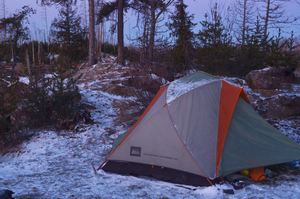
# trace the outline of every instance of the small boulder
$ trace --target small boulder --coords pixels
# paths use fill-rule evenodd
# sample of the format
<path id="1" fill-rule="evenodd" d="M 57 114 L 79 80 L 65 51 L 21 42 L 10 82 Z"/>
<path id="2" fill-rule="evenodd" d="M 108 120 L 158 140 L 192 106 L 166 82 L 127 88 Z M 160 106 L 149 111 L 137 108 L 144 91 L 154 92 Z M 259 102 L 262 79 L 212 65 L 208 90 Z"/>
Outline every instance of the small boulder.
<path id="1" fill-rule="evenodd" d="M 296 78 L 293 72 L 294 69 L 286 68 L 282 67 L 278 68 L 274 68 L 270 67 L 269 68 L 265 68 L 260 70 L 254 70 L 252 71 L 246 75 L 245 80 L 249 86 L 250 88 L 255 89 L 268 89 L 266 90 L 278 89 L 282 88 L 287 83 L 298 83 L 298 78 Z"/>
<path id="2" fill-rule="evenodd" d="M 254 70 L 247 74 L 245 78 L 245 80 L 251 89 L 275 89 L 279 87 L 279 84 L 274 76 L 271 74 L 273 70 L 273 68 L 265 68 L 267 69 L 258 70 Z"/>
<path id="3" fill-rule="evenodd" d="M 299 95 L 283 93 L 282 94 L 276 95 L 263 99 L 257 99 L 255 108 L 262 117 L 267 118 L 282 119 L 300 115 L 300 97 Z"/>
<path id="4" fill-rule="evenodd" d="M 75 129 L 75 125 L 73 124 L 72 124 L 69 126 L 69 130 L 74 130 Z"/>
<path id="5" fill-rule="evenodd" d="M 282 92 L 282 91 L 275 89 L 276 90 L 262 89 L 255 89 L 255 93 L 256 92 L 261 94 L 261 96 L 266 97 L 270 97 L 274 95 L 281 94 Z"/>
<path id="6" fill-rule="evenodd" d="M 279 98 L 282 105 L 287 106 L 291 106 L 291 108 L 298 108 L 296 107 L 300 108 L 300 96 L 295 94 L 282 94 L 284 95 L 279 95 Z"/>

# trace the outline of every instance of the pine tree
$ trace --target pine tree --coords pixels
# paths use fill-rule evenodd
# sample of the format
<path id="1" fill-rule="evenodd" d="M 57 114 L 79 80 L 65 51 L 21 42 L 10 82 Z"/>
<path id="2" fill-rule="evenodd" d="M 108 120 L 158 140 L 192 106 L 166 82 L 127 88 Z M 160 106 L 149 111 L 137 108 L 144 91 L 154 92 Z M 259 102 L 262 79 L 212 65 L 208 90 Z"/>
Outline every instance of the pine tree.
<path id="1" fill-rule="evenodd" d="M 242 45 L 240 49 L 236 49 L 234 65 L 235 71 L 234 75 L 240 76 L 242 77 L 249 73 L 250 71 L 263 68 L 266 67 L 267 63 L 267 51 L 269 50 L 268 41 L 269 43 L 271 39 L 265 40 L 264 35 L 264 29 L 260 22 L 258 16 L 254 28 L 247 28 L 245 32 L 245 45 Z"/>
<path id="2" fill-rule="evenodd" d="M 272 38 L 269 43 L 268 48 L 267 65 L 273 67 L 277 67 L 277 68 L 281 66 L 282 64 L 283 54 L 283 49 L 286 44 L 286 41 L 283 41 L 283 37 L 281 35 L 281 29 L 279 29 L 278 35 L 273 37 Z"/>
<path id="3" fill-rule="evenodd" d="M 84 42 L 85 34 L 84 30 L 80 27 L 81 21 L 81 17 L 77 15 L 77 8 L 73 9 L 72 7 L 72 3 L 65 3 L 61 8 L 59 12 L 59 17 L 54 19 L 51 25 L 51 34 L 53 38 L 56 43 L 60 43 L 63 47 L 63 55 L 68 57 L 69 61 L 74 60 L 72 61 L 77 60 L 81 58 L 78 54 L 73 51 L 80 50 L 75 48 L 74 49 L 74 45 Z"/>
<path id="4" fill-rule="evenodd" d="M 89 26 L 90 38 L 88 39 L 91 39 L 89 43 L 89 64 L 91 64 L 91 65 L 96 62 L 95 53 L 95 30 L 94 11 L 94 0 L 89 0 L 89 10 L 90 22 Z M 43 6 L 45 5 L 49 6 L 54 5 L 64 7 L 76 6 L 78 0 L 36 0 L 36 3 L 39 5 Z M 82 34 L 82 38 L 86 38 L 86 32 L 81 30 L 79 34 Z M 82 52 L 86 50 L 86 49 L 82 49 L 81 47 L 80 52 Z M 85 44 L 84 43 L 84 48 L 85 48 Z M 77 14 L 77 10 L 76 8 L 76 12 Z"/>
<path id="5" fill-rule="evenodd" d="M 202 26 L 202 30 L 199 31 L 198 38 L 200 41 L 200 47 L 198 48 L 200 63 L 200 68 L 211 73 L 218 74 L 227 74 L 229 71 L 229 65 L 230 67 L 229 61 L 232 53 L 231 42 L 231 36 L 226 33 L 226 29 L 222 22 L 222 17 L 218 11 L 218 7 L 217 2 L 211 11 L 212 15 L 212 20 L 208 22 L 208 14 L 205 15 L 206 20 L 199 22 Z"/>
<path id="6" fill-rule="evenodd" d="M 268 63 L 266 63 L 270 66 L 280 68 L 278 67 L 293 68 L 295 69 L 298 63 L 299 59 L 296 54 L 295 50 L 297 47 L 296 43 L 295 45 L 294 35 L 292 31 L 290 38 L 286 39 L 284 39 L 281 35 L 281 30 L 279 29 L 278 35 L 275 37 L 270 41 L 268 57 L 267 58 Z"/>
<path id="7" fill-rule="evenodd" d="M 24 24 L 29 23 L 28 18 L 31 14 L 35 14 L 36 12 L 34 9 L 28 6 L 23 6 L 22 10 L 17 13 L 13 14 L 13 16 L 6 18 L 4 18 L 0 19 L 0 27 L 4 27 L 4 24 L 6 29 L 10 35 L 10 41 L 12 44 L 12 55 L 13 61 L 15 64 L 17 53 L 17 45 L 19 40 L 27 40 L 28 38 L 28 27 Z M 14 69 L 15 65 L 14 63 L 11 76 L 13 79 L 14 73 Z"/>
<path id="8" fill-rule="evenodd" d="M 283 55 L 284 55 L 284 66 L 288 68 L 296 68 L 298 65 L 300 61 L 300 59 L 296 51 L 296 49 L 300 46 L 296 44 L 293 31 L 291 33 L 290 39 L 289 37 L 286 43 L 286 49 Z"/>
<path id="9" fill-rule="evenodd" d="M 193 48 L 193 44 L 194 34 L 192 30 L 196 24 L 191 21 L 194 19 L 194 15 L 189 15 L 189 14 L 186 10 L 187 6 L 188 5 L 184 4 L 183 0 L 178 0 L 175 5 L 176 10 L 175 11 L 170 17 L 171 21 L 171 23 L 167 23 L 167 25 L 170 31 L 171 31 L 170 36 L 175 38 L 175 43 L 172 50 L 171 51 L 171 56 L 178 71 L 179 73 L 182 69 L 186 69 L 189 64 L 191 56 L 191 51 Z"/>

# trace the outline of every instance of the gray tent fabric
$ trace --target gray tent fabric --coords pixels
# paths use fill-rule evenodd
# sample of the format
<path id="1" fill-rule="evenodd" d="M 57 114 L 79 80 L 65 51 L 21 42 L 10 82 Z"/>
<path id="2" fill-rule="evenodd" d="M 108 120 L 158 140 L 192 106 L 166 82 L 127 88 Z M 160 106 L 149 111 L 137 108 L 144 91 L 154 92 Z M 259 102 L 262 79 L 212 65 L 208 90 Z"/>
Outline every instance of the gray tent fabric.
<path id="1" fill-rule="evenodd" d="M 166 102 L 166 93 L 167 91 L 165 90 L 153 106 L 149 111 L 138 125 L 134 130 L 134 131 L 140 127 L 145 122 L 151 117 L 155 114 L 161 109 L 162 109 Z"/>
<path id="2" fill-rule="evenodd" d="M 167 107 L 164 107 L 151 117 L 138 128 L 129 135 L 118 148 L 115 152 L 110 155 L 109 160 L 127 161 L 152 165 L 176 169 L 192 173 L 199 175 L 204 176 L 204 175 L 199 168 L 190 155 L 177 134 L 169 116 Z M 134 149 L 138 150 L 138 154 L 131 154 Z"/>
<path id="3" fill-rule="evenodd" d="M 197 72 L 199 73 L 195 73 L 189 76 L 184 77 L 171 82 L 167 89 L 167 91 L 166 102 L 169 104 L 174 100 L 188 92 L 194 89 L 202 86 L 214 81 L 220 81 L 219 79 L 213 76 L 203 72 Z"/>
<path id="4" fill-rule="evenodd" d="M 214 178 L 216 171 L 216 156 L 218 133 L 219 111 L 221 85 L 221 81 L 213 81 L 213 82 L 206 84 L 191 91 L 179 97 L 168 106 L 172 120 L 182 141 L 183 141 L 189 150 L 193 158 L 207 177 Z"/>
<path id="5" fill-rule="evenodd" d="M 241 96 L 239 98 L 235 108 L 225 142 L 219 173 L 220 176 L 224 176 L 233 172 L 246 169 L 253 168 L 288 162 L 298 160 L 300 156 L 300 145 L 299 145 L 280 132 L 263 119 Z"/>

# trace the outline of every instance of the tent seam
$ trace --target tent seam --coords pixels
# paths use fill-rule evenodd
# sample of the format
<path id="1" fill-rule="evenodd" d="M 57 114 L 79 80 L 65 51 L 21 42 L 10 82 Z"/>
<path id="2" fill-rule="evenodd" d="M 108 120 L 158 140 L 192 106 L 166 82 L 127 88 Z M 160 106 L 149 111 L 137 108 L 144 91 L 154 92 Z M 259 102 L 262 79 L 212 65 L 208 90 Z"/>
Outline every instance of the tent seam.
<path id="1" fill-rule="evenodd" d="M 115 147 L 114 151 L 112 151 L 110 155 L 106 157 L 106 160 L 108 160 L 108 159 L 122 144 L 135 130 L 135 133 L 137 129 L 136 128 L 138 125 L 151 109 L 153 106 L 165 91 L 167 90 L 168 86 L 168 84 L 165 89 L 162 93 L 156 100 L 152 105 L 151 108 L 150 107 L 147 113 L 146 113 L 140 121 L 136 121 L 139 122 L 135 127 L 133 125 L 134 129 L 130 132 L 129 130 L 128 135 L 126 135 L 116 148 Z M 158 111 L 145 121 L 145 122 L 147 121 L 155 115 L 163 108 L 165 107 L 162 107 L 162 108 L 158 110 Z M 145 111 L 146 111 L 149 106 L 150 106 L 152 102 L 151 102 L 148 107 L 147 107 Z M 142 126 L 144 125 L 142 124 L 138 129 Z M 160 88 L 165 88 L 163 87 L 162 87 Z"/>
<path id="2" fill-rule="evenodd" d="M 218 165 L 216 165 L 216 176 L 214 177 L 218 177 L 219 173 L 219 171 L 221 163 L 222 156 L 225 143 L 226 139 L 226 138 L 228 131 L 231 121 L 236 105 L 239 98 L 239 95 L 240 97 L 243 90 L 242 88 L 238 87 L 236 87 L 240 89 L 240 91 L 235 101 L 235 105 L 230 115 L 230 117 L 229 121 L 230 121 L 225 134 L 225 138 L 223 144 L 222 142 L 222 146 L 220 154 L 220 158 L 218 161 L 218 150 L 217 153 L 217 157 L 216 162 L 218 162 Z M 221 104 L 222 97 L 221 95 L 220 98 L 220 102 Z M 225 82 L 229 84 L 226 80 Z M 222 92 L 222 89 L 221 90 Z"/>
<path id="3" fill-rule="evenodd" d="M 171 103 L 179 98 L 180 98 L 193 91 L 202 87 L 206 86 L 210 84 L 219 81 L 217 80 L 222 81 L 221 79 L 217 79 L 215 80 L 203 85 L 201 85 L 185 93 L 181 95 L 174 100 L 170 101 L 172 102 L 167 103 L 168 105 L 171 104 Z M 167 96 L 166 97 L 166 102 L 167 100 Z M 165 93 L 167 94 L 167 92 Z"/>
<path id="4" fill-rule="evenodd" d="M 170 119 L 171 121 L 171 123 L 178 137 L 185 149 L 192 159 L 199 169 L 201 173 L 202 173 L 204 177 L 208 179 L 207 177 L 200 167 L 197 163 L 194 158 L 188 150 L 186 144 L 182 141 L 181 137 L 180 137 L 178 132 L 174 125 L 172 118 L 169 111 L 169 109 L 167 106 L 167 111 Z"/>

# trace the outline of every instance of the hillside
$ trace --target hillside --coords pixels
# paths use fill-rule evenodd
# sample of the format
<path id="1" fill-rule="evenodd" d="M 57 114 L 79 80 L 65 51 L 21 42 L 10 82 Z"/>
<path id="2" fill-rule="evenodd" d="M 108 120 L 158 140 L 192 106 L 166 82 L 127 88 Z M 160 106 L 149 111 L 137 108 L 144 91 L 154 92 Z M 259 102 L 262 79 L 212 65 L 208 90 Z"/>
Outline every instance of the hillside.
<path id="1" fill-rule="evenodd" d="M 270 171 L 267 179 L 259 183 L 254 183 L 240 190 L 235 190 L 235 195 L 229 195 L 222 192 L 223 189 L 233 189 L 232 185 L 226 184 L 209 187 L 201 187 L 181 186 L 144 177 L 125 176 L 107 173 L 101 170 L 95 174 L 92 166 L 98 167 L 105 159 L 111 148 L 114 139 L 132 125 L 141 113 L 142 105 L 132 94 L 130 87 L 125 85 L 132 76 L 127 72 L 130 70 L 129 66 L 123 67 L 114 63 L 115 57 L 109 57 L 102 63 L 89 68 L 83 66 L 79 72 L 84 74 L 78 84 L 83 103 L 88 107 L 92 120 L 91 124 L 80 123 L 71 131 L 57 131 L 43 130 L 37 133 L 31 140 L 12 150 L 0 158 L 0 188 L 15 191 L 14 198 L 251 198 L 298 198 L 300 191 L 300 167 L 293 167 L 285 166 L 275 171 Z M 299 117 L 273 121 L 274 126 L 291 138 L 300 143 Z M 256 100 L 265 98 L 250 89 L 242 79 L 222 77 L 227 81 L 242 82 L 247 94 L 256 96 Z M 153 74 L 151 78 L 157 78 Z"/>

